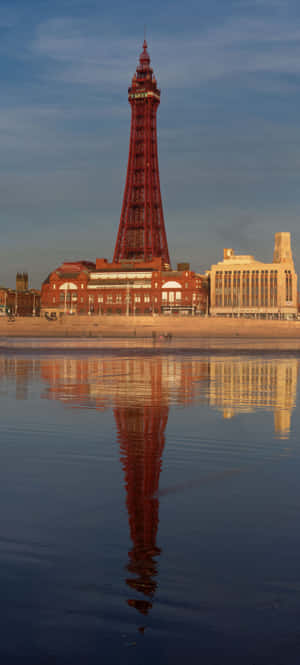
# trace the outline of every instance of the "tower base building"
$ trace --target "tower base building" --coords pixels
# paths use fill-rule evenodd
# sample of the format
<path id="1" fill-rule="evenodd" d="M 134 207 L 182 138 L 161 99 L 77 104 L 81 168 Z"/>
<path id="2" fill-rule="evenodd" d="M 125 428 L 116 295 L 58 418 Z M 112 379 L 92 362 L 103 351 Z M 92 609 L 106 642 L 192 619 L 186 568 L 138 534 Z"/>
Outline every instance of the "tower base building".
<path id="1" fill-rule="evenodd" d="M 224 259 L 210 268 L 210 314 L 214 316 L 283 319 L 293 319 L 297 317 L 297 277 L 292 256 L 290 234 L 289 232 L 275 233 L 275 242 L 273 263 L 262 263 L 250 255 L 235 255 L 233 249 L 224 249 Z"/>
<path id="2" fill-rule="evenodd" d="M 150 262 L 134 261 L 112 262 L 99 258 L 95 264 L 83 261 L 63 264 L 49 275 L 42 285 L 42 314 L 59 316 L 61 314 L 80 314 L 101 315 L 105 314 L 136 315 L 168 314 L 189 315 L 205 314 L 208 310 L 208 279 L 190 270 L 189 264 L 179 264 L 177 270 L 163 270 L 163 259 L 154 259 Z"/>

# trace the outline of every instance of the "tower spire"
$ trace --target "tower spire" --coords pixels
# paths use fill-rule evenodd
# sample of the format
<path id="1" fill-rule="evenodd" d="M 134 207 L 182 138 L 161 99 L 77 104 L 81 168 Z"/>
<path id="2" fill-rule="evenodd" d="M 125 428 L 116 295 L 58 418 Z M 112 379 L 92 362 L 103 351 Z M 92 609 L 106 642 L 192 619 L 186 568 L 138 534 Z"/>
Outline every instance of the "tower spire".
<path id="1" fill-rule="evenodd" d="M 169 267 L 170 261 L 165 228 L 160 187 L 157 145 L 157 138 L 156 115 L 160 100 L 160 91 L 151 67 L 146 38 L 144 38 L 143 49 L 139 57 L 139 62 L 128 92 L 128 99 L 132 110 L 128 167 L 119 228 L 114 255 L 114 261 L 131 260 L 150 261 L 155 258 L 162 258 L 165 265 Z"/>

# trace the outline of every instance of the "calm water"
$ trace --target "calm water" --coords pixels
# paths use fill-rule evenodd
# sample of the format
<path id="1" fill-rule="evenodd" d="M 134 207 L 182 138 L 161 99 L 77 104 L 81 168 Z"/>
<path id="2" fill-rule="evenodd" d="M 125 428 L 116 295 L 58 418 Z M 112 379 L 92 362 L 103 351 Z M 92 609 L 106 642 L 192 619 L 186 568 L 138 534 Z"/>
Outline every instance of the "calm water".
<path id="1" fill-rule="evenodd" d="M 299 361 L 295 358 L 280 358 L 179 355 L 127 356 L 115 355 L 0 355 L 1 435 L 0 491 L 1 495 L 0 567 L 1 586 L 1 625 L 0 662 L 6 665 L 149 664 L 153 665 L 202 664 L 298 665 L 300 661 L 300 446 L 298 438 L 300 412 L 297 396 Z"/>

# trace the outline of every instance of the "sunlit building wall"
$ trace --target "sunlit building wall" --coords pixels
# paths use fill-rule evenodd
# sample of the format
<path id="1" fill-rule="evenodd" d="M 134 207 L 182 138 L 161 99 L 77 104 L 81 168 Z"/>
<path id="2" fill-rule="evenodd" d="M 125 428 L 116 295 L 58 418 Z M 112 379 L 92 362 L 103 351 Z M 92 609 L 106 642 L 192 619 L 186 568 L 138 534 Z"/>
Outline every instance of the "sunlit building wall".
<path id="1" fill-rule="evenodd" d="M 210 268 L 210 313 L 214 316 L 223 316 L 236 317 L 243 316 L 255 318 L 297 318 L 297 275 L 295 271 L 291 248 L 290 233 L 286 232 L 275 233 L 275 243 L 273 263 L 262 263 L 250 255 L 235 255 L 233 249 L 224 249 L 224 259 Z"/>

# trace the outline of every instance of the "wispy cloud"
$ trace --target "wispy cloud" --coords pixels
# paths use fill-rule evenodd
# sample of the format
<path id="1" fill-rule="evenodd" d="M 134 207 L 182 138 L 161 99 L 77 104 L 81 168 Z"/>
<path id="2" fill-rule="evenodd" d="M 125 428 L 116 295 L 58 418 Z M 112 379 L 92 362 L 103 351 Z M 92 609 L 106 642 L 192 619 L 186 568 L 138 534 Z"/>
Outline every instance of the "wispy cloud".
<path id="1" fill-rule="evenodd" d="M 272 231 L 284 228 L 297 232 L 300 206 L 298 181 L 300 134 L 297 109 L 300 102 L 300 9 L 293 0 L 242 0 L 223 3 L 224 11 L 213 15 L 211 0 L 193 1 L 193 15 L 177 0 L 173 30 L 157 0 L 153 0 L 157 19 L 149 38 L 149 50 L 162 92 L 162 102 L 159 114 L 159 143 L 161 179 L 170 245 L 174 254 L 183 257 L 180 248 L 186 242 L 186 255 L 202 265 L 219 258 L 225 236 L 235 235 L 242 248 L 257 255 L 263 233 L 272 246 Z M 12 270 L 15 248 L 14 232 L 31 252 L 28 230 L 33 228 L 37 246 L 33 263 L 48 242 L 49 268 L 57 263 L 61 254 L 95 256 L 94 243 L 99 242 L 99 252 L 110 253 L 119 217 L 125 176 L 129 134 L 130 112 L 126 100 L 126 90 L 137 63 L 140 47 L 135 34 L 141 29 L 133 19 L 133 7 L 128 21 L 123 13 L 117 25 L 112 9 L 95 14 L 73 1 L 50 3 L 46 15 L 37 1 L 24 25 L 15 12 L 0 13 L 2 70 L 4 79 L 0 102 L 1 179 L 0 190 L 0 219 L 6 244 L 10 241 L 10 253 L 1 257 L 1 270 Z M 59 249 L 53 247 L 54 228 L 59 235 Z M 42 279 L 44 266 L 40 259 L 39 268 Z"/>
<path id="2" fill-rule="evenodd" d="M 262 18 L 245 18 L 231 17 L 218 26 L 213 25 L 197 32 L 197 36 L 190 35 L 189 38 L 169 35 L 156 38 L 153 47 L 154 60 L 159 64 L 159 80 L 171 86 L 190 86 L 196 82 L 249 73 L 300 74 L 300 28 L 291 20 L 283 20 L 276 16 L 267 21 Z M 77 84 L 119 87 L 132 75 L 137 57 L 135 39 L 109 33 L 99 25 L 95 32 L 95 26 L 84 22 L 67 19 L 58 19 L 45 22 L 39 26 L 32 48 L 35 55 L 44 58 L 46 75 L 65 82 Z"/>

